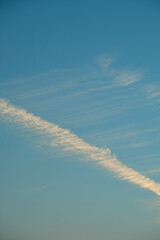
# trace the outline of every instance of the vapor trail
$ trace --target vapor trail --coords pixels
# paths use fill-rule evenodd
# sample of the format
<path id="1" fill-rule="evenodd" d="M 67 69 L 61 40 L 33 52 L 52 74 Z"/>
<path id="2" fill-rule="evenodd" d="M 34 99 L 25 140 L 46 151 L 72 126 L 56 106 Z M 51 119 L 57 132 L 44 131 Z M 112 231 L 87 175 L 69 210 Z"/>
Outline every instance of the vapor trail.
<path id="1" fill-rule="evenodd" d="M 0 114 L 5 117 L 9 121 L 17 123 L 21 125 L 26 128 L 36 131 L 38 133 L 42 133 L 49 137 L 53 138 L 51 145 L 56 146 L 54 145 L 63 147 L 63 149 L 78 153 L 84 155 L 88 161 L 96 161 L 97 164 L 107 169 L 112 172 L 118 177 L 123 180 L 125 180 L 131 183 L 139 185 L 141 188 L 145 188 L 151 191 L 160 196 L 160 184 L 146 177 L 133 169 L 128 167 L 120 162 L 115 155 L 114 156 L 108 148 L 104 149 L 91 145 L 87 143 L 81 139 L 76 135 L 70 132 L 69 130 L 61 128 L 57 125 L 53 123 L 48 122 L 28 112 L 24 109 L 14 106 L 4 99 L 0 98 Z"/>

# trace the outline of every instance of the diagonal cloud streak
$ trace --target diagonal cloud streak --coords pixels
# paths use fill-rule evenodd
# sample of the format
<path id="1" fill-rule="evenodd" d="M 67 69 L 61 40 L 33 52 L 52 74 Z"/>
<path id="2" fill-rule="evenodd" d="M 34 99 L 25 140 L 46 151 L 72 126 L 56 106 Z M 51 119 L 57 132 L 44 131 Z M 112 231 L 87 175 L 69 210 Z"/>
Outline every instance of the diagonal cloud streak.
<path id="1" fill-rule="evenodd" d="M 14 106 L 4 99 L 0 98 L 0 114 L 6 118 L 9 121 L 17 123 L 38 133 L 42 133 L 53 139 L 51 143 L 52 146 L 61 146 L 64 150 L 68 150 L 76 153 L 84 155 L 88 161 L 94 161 L 102 167 L 107 169 L 121 179 L 140 186 L 141 187 L 149 190 L 160 196 L 160 184 L 155 182 L 151 179 L 146 177 L 133 169 L 128 167 L 119 161 L 115 155 L 111 154 L 111 151 L 107 148 L 105 149 L 97 147 L 87 143 L 81 139 L 76 135 L 70 132 L 69 130 L 61 128 L 57 125 L 44 120 L 39 117 L 33 115 L 33 114 L 29 113 L 24 109 Z"/>

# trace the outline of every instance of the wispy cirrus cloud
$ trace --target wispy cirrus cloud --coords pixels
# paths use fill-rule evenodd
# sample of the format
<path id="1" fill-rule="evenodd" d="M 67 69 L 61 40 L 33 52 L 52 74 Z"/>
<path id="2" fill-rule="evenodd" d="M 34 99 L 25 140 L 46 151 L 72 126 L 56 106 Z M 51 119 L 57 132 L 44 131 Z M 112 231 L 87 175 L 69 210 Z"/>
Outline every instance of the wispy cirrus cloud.
<path id="1" fill-rule="evenodd" d="M 160 87 L 157 83 L 157 85 L 153 84 L 147 84 L 144 88 L 145 91 L 147 95 L 148 99 L 149 99 L 155 103 L 155 102 L 159 102 L 160 98 Z"/>
<path id="2" fill-rule="evenodd" d="M 142 172 L 145 174 L 156 174 L 160 173 L 160 168 L 155 168 L 157 169 L 152 169 L 144 171 Z"/>
<path id="3" fill-rule="evenodd" d="M 26 78 L 21 78 L 17 80 L 12 79 L 11 81 L 1 81 L 0 85 L 3 89 L 3 92 L 0 91 L 0 93 L 5 99 L 9 96 L 13 95 L 12 99 L 18 100 L 21 99 L 34 98 L 42 96 L 49 94 L 64 92 L 70 90 L 70 95 L 74 96 L 103 91 L 105 91 L 118 88 L 127 87 L 143 79 L 143 72 L 136 70 L 130 70 L 123 68 L 119 69 L 114 66 L 115 61 L 111 58 L 107 57 L 97 57 L 94 63 L 89 66 L 75 69 L 54 69 L 47 72 Z M 13 88 L 13 85 L 17 87 Z M 45 81 L 45 86 L 43 85 Z"/>
<path id="4" fill-rule="evenodd" d="M 96 144 L 99 142 L 105 142 L 105 143 L 115 147 L 116 150 L 123 149 L 127 149 L 145 147 L 143 146 L 149 145 L 155 141 L 154 137 L 153 139 L 153 133 L 154 135 L 154 136 L 158 136 L 160 130 L 158 128 L 142 129 L 136 129 L 135 126 L 130 124 L 131 125 L 124 125 L 118 128 L 110 128 L 98 130 L 97 129 L 93 130 L 89 139 L 90 139 Z"/>
<path id="5" fill-rule="evenodd" d="M 116 81 L 117 85 L 122 86 L 128 86 L 132 84 L 141 80 L 142 78 L 142 73 L 135 71 L 130 72 L 125 71 L 125 72 L 120 74 L 116 74 L 115 79 L 115 83 Z"/>
<path id="6" fill-rule="evenodd" d="M 94 161 L 98 165 L 108 170 L 113 173 L 119 178 L 121 179 L 137 185 L 142 188 L 148 189 L 149 190 L 160 196 L 160 184 L 155 182 L 151 179 L 146 177 L 133 169 L 125 165 L 119 161 L 115 155 L 111 153 L 111 152 L 108 148 L 102 149 L 104 148 L 99 148 L 88 143 L 84 141 L 76 135 L 72 133 L 67 129 L 60 128 L 59 126 L 53 123 L 48 122 L 28 112 L 24 109 L 14 106 L 4 99 L 0 99 L 0 114 L 4 117 L 9 121 L 19 124 L 24 127 L 36 132 L 37 133 L 43 134 L 51 138 L 52 140 L 50 144 L 53 146 L 61 147 L 64 150 L 66 150 L 83 155 L 87 161 Z"/>

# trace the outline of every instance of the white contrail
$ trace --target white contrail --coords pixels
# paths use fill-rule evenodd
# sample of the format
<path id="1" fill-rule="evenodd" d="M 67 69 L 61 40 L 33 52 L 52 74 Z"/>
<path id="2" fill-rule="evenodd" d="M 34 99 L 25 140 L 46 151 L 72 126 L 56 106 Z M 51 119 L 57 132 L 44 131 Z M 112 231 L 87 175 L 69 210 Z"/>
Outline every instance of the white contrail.
<path id="1" fill-rule="evenodd" d="M 54 145 L 63 147 L 63 149 L 68 150 L 82 154 L 86 157 L 88 161 L 96 161 L 96 163 L 104 168 L 106 168 L 110 171 L 114 173 L 118 177 L 123 180 L 127 180 L 131 183 L 139 185 L 141 188 L 145 188 L 151 191 L 160 196 L 160 184 L 146 177 L 145 176 L 121 163 L 116 157 L 115 155 L 111 154 L 110 150 L 106 148 L 106 149 L 99 148 L 95 146 L 89 144 L 84 141 L 74 134 L 69 131 L 70 130 L 60 128 L 58 125 L 48 122 L 28 112 L 24 109 L 19 108 L 12 105 L 4 99 L 0 98 L 0 114 L 6 117 L 8 121 L 9 121 L 21 124 L 23 127 L 28 128 L 37 132 L 38 133 L 43 133 L 49 137 L 53 138 L 51 145 L 56 146 Z"/>

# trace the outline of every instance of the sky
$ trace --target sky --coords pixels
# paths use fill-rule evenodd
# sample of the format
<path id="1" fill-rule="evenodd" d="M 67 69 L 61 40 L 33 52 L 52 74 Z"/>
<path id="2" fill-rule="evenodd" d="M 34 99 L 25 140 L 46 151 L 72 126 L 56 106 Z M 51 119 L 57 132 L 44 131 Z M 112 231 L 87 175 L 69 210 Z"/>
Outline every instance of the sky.
<path id="1" fill-rule="evenodd" d="M 160 232 L 160 125 L 160 74 L 159 70 L 160 54 L 160 33 L 159 29 L 160 21 L 160 2 L 155 0 L 150 1 L 136 0 L 63 1 L 22 1 L 0 1 L 0 139 L 0 239 L 5 240 L 80 240 L 84 239 L 91 240 L 159 240 Z"/>

